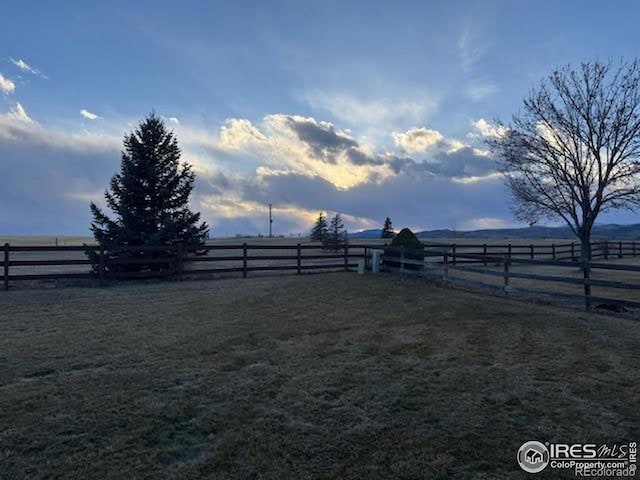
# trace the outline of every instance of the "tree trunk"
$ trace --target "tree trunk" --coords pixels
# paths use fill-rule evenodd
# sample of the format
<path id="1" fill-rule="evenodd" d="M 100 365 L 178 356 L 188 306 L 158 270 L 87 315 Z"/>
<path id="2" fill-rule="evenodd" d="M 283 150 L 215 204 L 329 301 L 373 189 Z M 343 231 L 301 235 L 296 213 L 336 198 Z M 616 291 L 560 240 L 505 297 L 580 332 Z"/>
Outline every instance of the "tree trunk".
<path id="1" fill-rule="evenodd" d="M 591 249 L 590 236 L 590 232 L 586 232 L 579 236 L 581 244 L 581 252 L 580 259 L 582 263 L 591 261 L 591 256 L 592 254 Z"/>

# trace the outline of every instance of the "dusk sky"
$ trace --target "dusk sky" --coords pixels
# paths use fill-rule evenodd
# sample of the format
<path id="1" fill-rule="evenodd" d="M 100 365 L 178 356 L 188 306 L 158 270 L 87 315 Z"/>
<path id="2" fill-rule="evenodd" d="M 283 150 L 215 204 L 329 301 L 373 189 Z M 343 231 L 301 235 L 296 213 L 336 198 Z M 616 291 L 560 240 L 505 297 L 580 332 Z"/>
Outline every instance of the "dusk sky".
<path id="1" fill-rule="evenodd" d="M 526 93 L 557 66 L 593 59 L 618 61 L 635 57 L 640 49 L 639 2 L 448 1 L 436 2 L 230 2 L 21 2 L 4 4 L 0 32 L 0 234 L 88 234 L 91 200 L 103 205 L 103 190 L 119 166 L 122 137 L 154 109 L 177 134 L 185 160 L 193 165 L 198 177 L 191 204 L 211 226 L 211 236 L 266 233 L 268 204 L 274 204 L 274 233 L 308 232 L 319 210 L 343 213 L 348 231 L 380 227 L 386 215 L 391 217 L 395 227 L 469 229 L 517 226 L 509 210 L 509 197 L 482 138 L 495 134 L 495 118 L 507 121 L 519 108 Z M 637 213 L 613 212 L 600 222 L 638 223 Z"/>

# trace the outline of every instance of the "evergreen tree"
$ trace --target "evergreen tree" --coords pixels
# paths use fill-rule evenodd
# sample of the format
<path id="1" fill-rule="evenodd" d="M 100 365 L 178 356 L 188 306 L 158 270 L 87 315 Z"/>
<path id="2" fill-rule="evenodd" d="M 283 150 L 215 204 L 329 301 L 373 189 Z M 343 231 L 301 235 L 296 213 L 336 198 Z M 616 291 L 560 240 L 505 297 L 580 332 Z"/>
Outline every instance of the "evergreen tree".
<path id="1" fill-rule="evenodd" d="M 327 236 L 323 242 L 323 245 L 325 249 L 331 250 L 336 252 L 345 247 L 347 240 L 346 233 L 340 213 L 336 213 L 334 217 L 331 220 Z"/>
<path id="2" fill-rule="evenodd" d="M 391 219 L 388 217 L 386 217 L 383 228 L 381 234 L 381 238 L 385 239 L 386 238 L 393 238 L 395 235 Z"/>
<path id="3" fill-rule="evenodd" d="M 110 258 L 141 257 L 139 253 L 120 247 L 173 245 L 181 242 L 188 246 L 186 251 L 198 251 L 195 247 L 203 245 L 208 235 L 208 225 L 200 220 L 200 214 L 192 212 L 187 204 L 194 185 L 195 175 L 190 164 L 180 163 L 181 151 L 174 133 L 167 130 L 163 121 L 152 112 L 148 117 L 141 122 L 135 131 L 125 136 L 120 172 L 113 176 L 105 195 L 107 206 L 115 215 L 111 218 L 92 202 L 90 207 L 93 217 L 91 229 L 97 242 L 107 250 Z M 170 251 L 159 251 L 141 256 L 154 258 L 170 255 Z M 134 269 L 145 269 L 143 265 Z"/>
<path id="4" fill-rule="evenodd" d="M 323 212 L 320 212 L 318 218 L 315 223 L 313 228 L 312 228 L 310 236 L 310 240 L 315 241 L 323 241 L 327 237 L 328 229 L 326 217 L 325 217 Z"/>

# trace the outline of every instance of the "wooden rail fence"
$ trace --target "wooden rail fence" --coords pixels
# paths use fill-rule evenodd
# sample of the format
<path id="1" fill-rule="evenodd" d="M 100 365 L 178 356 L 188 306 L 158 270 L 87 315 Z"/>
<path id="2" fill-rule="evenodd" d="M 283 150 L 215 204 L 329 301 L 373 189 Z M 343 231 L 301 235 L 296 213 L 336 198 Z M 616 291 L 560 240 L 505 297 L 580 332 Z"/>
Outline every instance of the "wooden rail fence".
<path id="1" fill-rule="evenodd" d="M 638 299 L 608 297 L 604 295 L 594 296 L 591 287 L 620 290 L 628 292 L 640 290 L 640 266 L 615 263 L 587 262 L 578 262 L 574 256 L 569 261 L 553 259 L 548 260 L 525 258 L 514 255 L 513 249 L 502 255 L 489 255 L 482 253 L 461 253 L 450 246 L 436 250 L 430 245 L 423 250 L 410 250 L 402 248 L 383 247 L 386 254 L 381 257 L 384 270 L 401 273 L 436 278 L 447 283 L 456 283 L 489 287 L 496 287 L 491 284 L 455 277 L 451 271 L 490 277 L 500 277 L 502 281 L 501 289 L 506 292 L 521 292 L 564 297 L 582 301 L 588 311 L 596 304 L 618 305 L 639 309 L 640 303 Z M 584 290 L 582 295 L 562 293 L 557 290 L 542 290 L 518 287 L 514 288 L 510 283 L 510 279 L 524 279 L 550 283 L 579 285 Z M 562 271 L 573 273 L 579 268 L 581 274 L 580 279 L 570 275 L 553 275 L 538 273 L 514 271 L 512 267 L 518 265 L 537 267 L 558 267 Z M 624 272 L 637 274 L 638 283 L 592 278 L 592 271 L 608 272 Z M 622 257 L 626 251 L 622 242 L 616 242 L 618 256 Z M 607 258 L 611 258 L 612 252 L 604 247 Z M 635 257 L 635 243 L 629 242 L 631 249 Z M 493 268 L 484 268 L 470 264 L 489 266 Z M 388 256 L 392 251 L 400 255 Z"/>
<path id="2" fill-rule="evenodd" d="M 329 252 L 321 251 L 322 246 L 297 244 L 287 245 L 271 245 L 229 244 L 223 245 L 189 246 L 178 244 L 173 246 L 127 247 L 128 250 L 142 254 L 161 252 L 166 255 L 158 258 L 145 258 L 109 259 L 109 252 L 99 246 L 13 246 L 7 243 L 3 248 L 3 260 L 0 264 L 3 274 L 3 289 L 8 290 L 11 282 L 37 280 L 84 279 L 98 279 L 101 284 L 110 279 L 173 277 L 181 281 L 185 275 L 199 275 L 229 273 L 241 273 L 243 278 L 247 278 L 249 272 L 268 271 L 288 271 L 300 274 L 307 271 L 320 270 L 349 270 L 358 267 L 354 260 L 366 258 L 369 245 L 349 245 L 337 252 Z M 36 269 L 40 267 L 67 267 L 70 266 L 86 266 L 88 270 L 79 272 L 60 271 L 37 273 L 31 271 L 16 273 L 12 271 L 12 267 Z M 109 266 L 142 264 L 146 267 L 153 265 L 157 268 L 137 271 L 110 272 Z M 36 254 L 44 252 L 74 254 L 82 258 L 25 258 L 25 254 Z M 255 253 L 267 250 L 290 251 L 282 254 L 259 255 Z M 86 255 L 89 251 L 96 255 L 97 261 L 92 261 Z M 205 255 L 194 255 L 188 252 L 197 250 Z M 230 252 L 232 255 L 215 255 L 220 252 Z M 196 265 L 207 266 L 206 268 L 188 268 Z"/>
<path id="3" fill-rule="evenodd" d="M 450 252 L 452 262 L 456 264 L 461 254 L 481 254 L 485 256 L 497 255 L 501 256 L 505 255 L 510 258 L 516 257 L 534 259 L 571 260 L 577 260 L 580 256 L 580 242 L 575 242 L 543 244 L 508 243 L 504 244 L 470 243 L 445 243 L 426 241 L 424 245 L 426 250 L 432 249 L 439 251 L 446 249 Z M 608 259 L 640 256 L 640 241 L 619 241 L 604 240 L 591 242 L 592 259 Z M 463 259 L 462 263 L 468 262 L 470 259 Z M 469 261 L 477 264 L 477 259 Z"/>

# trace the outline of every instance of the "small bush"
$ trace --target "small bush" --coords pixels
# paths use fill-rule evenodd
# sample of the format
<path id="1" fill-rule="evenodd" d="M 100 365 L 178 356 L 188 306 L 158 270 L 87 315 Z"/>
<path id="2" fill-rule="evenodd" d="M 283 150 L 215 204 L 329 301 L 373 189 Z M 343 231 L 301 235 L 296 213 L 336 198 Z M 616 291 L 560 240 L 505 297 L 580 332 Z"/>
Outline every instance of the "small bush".
<path id="1" fill-rule="evenodd" d="M 403 228 L 395 237 L 392 241 L 389 247 L 393 247 L 393 250 L 389 249 L 385 249 L 385 258 L 392 257 L 400 258 L 401 254 L 397 249 L 404 246 L 405 251 L 404 258 L 409 259 L 423 261 L 424 259 L 424 254 L 419 252 L 423 252 L 424 246 L 414 233 L 409 228 Z M 395 268 L 400 268 L 401 264 L 392 260 L 385 259 L 385 265 Z M 419 270 L 423 267 L 419 265 L 405 264 L 404 268 L 408 270 Z"/>

